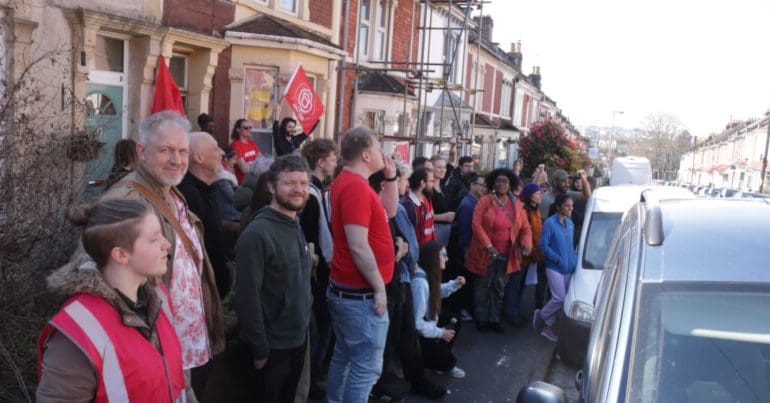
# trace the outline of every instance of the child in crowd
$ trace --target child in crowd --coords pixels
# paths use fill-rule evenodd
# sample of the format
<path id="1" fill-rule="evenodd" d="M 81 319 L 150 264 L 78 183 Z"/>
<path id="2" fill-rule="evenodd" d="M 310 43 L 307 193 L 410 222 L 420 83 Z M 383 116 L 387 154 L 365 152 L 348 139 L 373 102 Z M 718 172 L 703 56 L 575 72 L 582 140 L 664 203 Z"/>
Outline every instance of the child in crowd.
<path id="1" fill-rule="evenodd" d="M 162 234 L 161 224 L 151 208 L 137 201 L 111 199 L 99 202 L 92 207 L 73 210 L 68 217 L 73 224 L 83 226 L 82 245 L 93 260 L 74 261 L 60 268 L 47 279 L 50 290 L 70 298 L 44 328 L 38 342 L 38 367 L 39 385 L 36 392 L 38 402 L 112 401 L 171 402 L 184 397 L 186 383 L 183 372 L 181 346 L 172 323 L 167 289 L 160 283 L 156 284 L 151 279 L 166 273 L 170 244 Z"/>
<path id="2" fill-rule="evenodd" d="M 412 275 L 411 282 L 416 328 L 420 336 L 422 352 L 426 368 L 457 378 L 465 377 L 465 372 L 456 366 L 456 358 L 451 350 L 460 328 L 460 322 L 446 315 L 441 315 L 441 299 L 446 298 L 465 284 L 465 278 L 460 276 L 441 285 L 441 273 L 447 266 L 448 256 L 445 248 L 439 241 L 433 240 L 421 245 L 419 257 L 419 266 Z"/>

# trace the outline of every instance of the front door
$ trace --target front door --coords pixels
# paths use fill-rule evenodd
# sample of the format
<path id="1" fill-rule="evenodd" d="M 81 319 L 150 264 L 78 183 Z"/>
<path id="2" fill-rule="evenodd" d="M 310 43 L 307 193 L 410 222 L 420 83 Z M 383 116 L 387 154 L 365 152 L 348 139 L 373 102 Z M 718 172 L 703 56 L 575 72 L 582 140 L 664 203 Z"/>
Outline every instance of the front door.
<path id="1" fill-rule="evenodd" d="M 88 83 L 86 91 L 86 118 L 85 125 L 87 130 L 94 131 L 99 134 L 99 138 L 104 145 L 97 159 L 90 161 L 86 164 L 86 179 L 88 183 L 89 194 L 94 187 L 101 187 L 107 178 L 114 163 L 114 152 L 115 144 L 123 138 L 123 96 L 124 88 L 120 86 Z"/>

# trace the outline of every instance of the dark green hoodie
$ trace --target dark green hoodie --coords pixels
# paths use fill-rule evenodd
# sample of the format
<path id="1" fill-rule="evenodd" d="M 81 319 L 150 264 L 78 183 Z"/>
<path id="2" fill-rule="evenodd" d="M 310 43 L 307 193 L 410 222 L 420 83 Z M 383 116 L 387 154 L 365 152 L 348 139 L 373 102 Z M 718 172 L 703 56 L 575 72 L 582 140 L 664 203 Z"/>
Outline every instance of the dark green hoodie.
<path id="1" fill-rule="evenodd" d="M 304 343 L 310 320 L 312 297 L 310 286 L 311 271 L 311 258 L 298 219 L 293 219 L 267 206 L 260 210 L 241 235 L 236 246 L 236 269 L 235 304 L 240 326 L 240 337 L 249 347 L 254 359 L 267 358 L 271 349 L 290 349 L 299 347 Z"/>

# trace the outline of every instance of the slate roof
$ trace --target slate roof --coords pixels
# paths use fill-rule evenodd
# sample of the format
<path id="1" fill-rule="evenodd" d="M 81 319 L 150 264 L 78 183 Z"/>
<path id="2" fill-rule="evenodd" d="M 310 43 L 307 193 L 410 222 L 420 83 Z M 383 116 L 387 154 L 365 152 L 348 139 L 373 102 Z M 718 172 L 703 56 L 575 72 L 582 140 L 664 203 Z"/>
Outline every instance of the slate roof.
<path id="1" fill-rule="evenodd" d="M 259 15 L 241 23 L 227 27 L 227 31 L 287 37 L 308 40 L 339 49 L 343 49 L 326 38 L 295 24 L 267 15 Z"/>
<path id="2" fill-rule="evenodd" d="M 438 98 L 433 106 L 435 108 L 440 108 L 443 106 L 446 108 L 451 108 L 453 104 L 455 107 L 460 107 L 464 109 L 472 109 L 472 107 L 466 103 L 462 101 L 460 97 L 449 90 L 445 91 L 442 88 L 442 94 Z M 451 102 L 449 101 L 451 96 Z M 449 96 L 445 95 L 449 94 Z"/>
<path id="3" fill-rule="evenodd" d="M 396 94 L 403 95 L 405 88 L 404 84 L 400 80 L 381 72 L 371 71 L 364 74 L 358 78 L 358 87 L 359 91 L 364 91 Z M 409 90 L 406 94 L 413 96 L 415 95 L 413 91 Z"/>

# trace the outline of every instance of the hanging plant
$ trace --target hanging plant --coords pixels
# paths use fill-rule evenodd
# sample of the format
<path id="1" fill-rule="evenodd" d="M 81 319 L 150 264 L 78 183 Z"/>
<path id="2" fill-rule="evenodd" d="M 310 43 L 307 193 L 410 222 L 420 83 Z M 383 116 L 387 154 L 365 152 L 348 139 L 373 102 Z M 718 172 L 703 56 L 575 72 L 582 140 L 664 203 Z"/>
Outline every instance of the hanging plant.
<path id="1" fill-rule="evenodd" d="M 78 162 L 84 162 L 96 159 L 106 143 L 99 141 L 99 135 L 98 131 L 93 131 L 83 130 L 73 134 L 69 140 L 67 151 L 67 156 L 71 161 Z"/>

